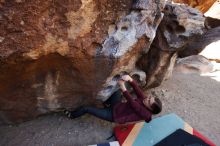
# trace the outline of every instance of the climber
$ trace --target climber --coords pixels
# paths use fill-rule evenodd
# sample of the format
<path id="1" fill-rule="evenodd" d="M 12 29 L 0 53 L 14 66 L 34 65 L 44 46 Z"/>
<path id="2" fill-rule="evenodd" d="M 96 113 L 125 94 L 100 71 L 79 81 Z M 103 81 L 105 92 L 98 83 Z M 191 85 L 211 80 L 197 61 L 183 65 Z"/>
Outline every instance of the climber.
<path id="1" fill-rule="evenodd" d="M 65 110 L 64 109 L 64 113 L 71 119 L 74 119 L 83 115 L 87 113 L 90 114 L 107 121 L 114 122 L 122 124 L 123 123 L 144 120 L 148 123 L 151 119 L 152 114 L 158 114 L 162 109 L 162 104 L 160 100 L 158 98 L 154 97 L 149 97 L 145 96 L 143 92 L 137 84 L 135 80 L 134 80 L 128 75 L 123 75 L 121 79 L 118 82 L 120 89 L 112 94 L 112 95 L 108 100 L 104 102 L 105 108 L 98 108 L 94 107 L 86 106 L 81 107 L 73 111 Z M 134 90 L 137 97 L 136 99 L 132 96 L 125 86 L 125 82 L 129 83 L 130 85 L 133 89 Z M 126 98 L 127 102 L 122 102 L 121 97 L 122 93 L 125 98 Z"/>

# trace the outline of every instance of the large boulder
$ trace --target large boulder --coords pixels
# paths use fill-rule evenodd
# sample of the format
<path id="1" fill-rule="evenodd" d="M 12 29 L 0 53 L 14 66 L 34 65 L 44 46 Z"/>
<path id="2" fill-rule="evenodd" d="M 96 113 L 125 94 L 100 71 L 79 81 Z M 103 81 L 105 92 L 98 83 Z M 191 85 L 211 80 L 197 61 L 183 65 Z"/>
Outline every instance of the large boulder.
<path id="1" fill-rule="evenodd" d="M 104 0 L 100 1 L 96 0 L 72 0 L 74 1 L 63 0 L 49 1 L 37 0 L 26 1 L 20 0 L 14 1 L 1 1 L 0 4 L 0 74 L 0 120 L 5 123 L 18 122 L 25 120 L 31 119 L 39 115 L 44 114 L 64 108 L 75 108 L 83 104 L 92 104 L 97 99 L 105 100 L 117 89 L 116 82 L 117 78 L 126 73 L 130 73 L 142 81 L 145 76 L 144 72 L 136 69 L 135 62 L 143 52 L 147 52 L 155 36 L 157 28 L 163 16 L 162 11 L 165 5 L 165 0 L 156 1 L 150 0 L 141 1 L 113 0 L 108 1 Z M 147 3 L 143 8 L 138 6 L 142 3 Z"/>
<path id="2" fill-rule="evenodd" d="M 156 1 L 150 0 L 137 0 L 131 1 L 123 0 L 119 1 L 115 0 L 72 0 L 74 1 L 63 0 L 49 1 L 37 0 L 26 1 L 20 0 L 14 1 L 0 1 L 0 18 L 1 22 L 0 29 L 0 121 L 5 123 L 18 122 L 25 120 L 31 119 L 39 115 L 44 114 L 66 108 L 75 108 L 83 104 L 94 104 L 97 99 L 104 101 L 115 91 L 118 89 L 117 80 L 124 74 L 130 74 L 143 85 L 148 88 L 158 86 L 166 78 L 170 76 L 177 56 L 177 52 L 183 48 L 192 37 L 203 34 L 204 20 L 203 15 L 195 9 L 182 5 L 168 4 L 164 10 L 165 0 Z"/>

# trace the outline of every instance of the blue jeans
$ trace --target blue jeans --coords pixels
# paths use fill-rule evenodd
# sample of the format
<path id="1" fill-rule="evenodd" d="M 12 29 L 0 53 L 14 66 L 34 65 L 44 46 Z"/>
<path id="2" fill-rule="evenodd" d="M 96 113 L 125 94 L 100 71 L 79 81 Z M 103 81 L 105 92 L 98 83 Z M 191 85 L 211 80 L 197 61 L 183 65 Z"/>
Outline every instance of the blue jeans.
<path id="1" fill-rule="evenodd" d="M 76 118 L 81 116 L 87 113 L 90 114 L 99 118 L 107 121 L 114 122 L 113 115 L 113 108 L 115 104 L 121 101 L 121 92 L 119 89 L 118 91 L 114 92 L 108 100 L 104 102 L 105 105 L 109 105 L 109 107 L 102 108 L 98 108 L 89 106 L 85 106 L 81 107 L 76 110 L 71 112 L 71 117 Z"/>

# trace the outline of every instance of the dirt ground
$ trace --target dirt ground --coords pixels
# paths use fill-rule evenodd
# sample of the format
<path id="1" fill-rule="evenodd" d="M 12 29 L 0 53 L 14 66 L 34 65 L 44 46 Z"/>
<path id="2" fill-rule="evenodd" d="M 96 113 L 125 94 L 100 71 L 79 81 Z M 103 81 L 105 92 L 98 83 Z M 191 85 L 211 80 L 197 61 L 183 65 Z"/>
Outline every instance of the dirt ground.
<path id="1" fill-rule="evenodd" d="M 182 118 L 193 127 L 212 140 L 215 144 L 220 145 L 220 82 L 206 76 L 201 76 L 197 74 L 190 74 L 174 73 L 172 78 L 164 82 L 160 87 L 147 91 L 149 93 L 159 97 L 163 103 L 163 111 L 159 116 L 169 113 L 175 113 Z M 40 117 L 34 120 L 17 125 L 0 126 L 0 146 L 54 146 L 84 146 L 89 144 L 102 143 L 108 141 L 105 139 L 112 135 L 112 128 L 114 124 L 100 120 L 94 117 L 87 115 L 75 120 L 69 120 L 60 113 L 57 113 Z"/>

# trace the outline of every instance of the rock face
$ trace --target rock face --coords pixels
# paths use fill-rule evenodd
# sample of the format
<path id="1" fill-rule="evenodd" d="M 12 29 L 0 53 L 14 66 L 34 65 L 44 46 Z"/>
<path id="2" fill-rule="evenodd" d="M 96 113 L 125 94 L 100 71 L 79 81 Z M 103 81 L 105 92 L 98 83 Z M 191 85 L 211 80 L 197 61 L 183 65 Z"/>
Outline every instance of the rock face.
<path id="1" fill-rule="evenodd" d="M 145 80 L 142 74 L 143 71 L 138 71 L 135 65 L 141 53 L 147 53 L 150 45 L 155 37 L 157 27 L 162 19 L 163 14 L 160 11 L 164 8 L 164 3 L 160 4 L 155 3 L 152 1 L 145 1 L 149 3 L 145 5 L 142 0 L 134 2 L 133 5 L 134 10 L 128 15 L 124 17 L 113 27 L 118 29 L 112 29 L 108 37 L 104 42 L 102 50 L 100 52 L 104 56 L 111 59 L 112 65 L 112 71 L 110 75 L 106 80 L 105 84 L 103 86 L 104 89 L 98 93 L 98 98 L 102 100 L 106 100 L 112 93 L 118 89 L 116 85 L 117 83 L 117 78 L 123 74 L 129 73 L 134 74 L 133 71 L 134 70 L 141 80 Z M 143 8 L 139 5 L 143 4 Z M 135 11 L 138 7 L 139 11 Z"/>
<path id="2" fill-rule="evenodd" d="M 201 52 L 203 52 L 202 55 L 207 58 L 209 59 L 216 60 L 220 60 L 219 49 L 220 31 L 220 27 L 218 27 L 210 29 L 202 35 L 193 39 L 185 46 L 183 50 L 179 52 L 179 56 L 181 57 L 185 57 L 187 56 L 199 54 Z"/>
<path id="3" fill-rule="evenodd" d="M 167 5 L 165 10 L 165 1 L 141 0 L 130 1 L 124 0 L 120 1 L 114 0 L 107 1 L 85 0 L 62 1 L 64 0 L 50 1 L 37 0 L 29 1 L 18 0 L 16 1 L 1 1 L 0 6 L 0 86 L 0 120 L 4 123 L 19 122 L 25 120 L 31 119 L 39 115 L 65 108 L 75 108 L 83 104 L 90 104 L 94 103 L 96 99 L 105 100 L 118 88 L 116 84 L 121 75 L 126 74 L 130 74 L 144 85 L 147 81 L 146 87 L 158 86 L 171 73 L 176 57 L 177 52 L 184 46 L 186 41 L 195 35 L 200 35 L 203 31 L 204 18 L 200 13 L 188 7 L 179 5 Z M 165 12 L 164 20 L 162 19 Z"/>
<path id="4" fill-rule="evenodd" d="M 218 1 L 216 1 L 209 9 L 204 15 L 205 15 L 205 25 L 207 29 L 207 32 L 200 36 L 198 36 L 190 40 L 186 46 L 178 53 L 180 57 L 184 57 L 192 55 L 200 54 L 209 59 L 214 60 L 219 62 L 220 58 L 219 51 L 218 47 L 220 42 L 219 43 L 220 37 L 220 2 Z"/>
<path id="5" fill-rule="evenodd" d="M 17 122 L 30 119 L 39 115 L 62 108 L 75 108 L 80 105 L 93 103 L 98 94 L 98 98 L 104 100 L 118 87 L 115 87 L 116 82 L 114 77 L 127 72 L 136 71 L 135 66 L 135 62 L 139 57 L 141 52 L 147 51 L 155 36 L 156 30 L 163 15 L 160 11 L 164 8 L 165 2 L 160 0 L 157 4 L 153 1 L 148 1 L 147 10 L 140 8 L 138 11 L 130 9 L 139 1 L 134 2 L 125 0 L 120 1 L 114 0 L 110 1 L 84 0 L 65 1 L 59 0 L 55 2 L 49 1 L 38 0 L 36 1 L 1 1 L 1 18 L 0 40 L 1 46 L 0 55 L 1 59 L 0 74 L 0 115 L 1 121 L 8 122 Z"/>
<path id="6" fill-rule="evenodd" d="M 172 70 L 176 60 L 178 52 L 184 49 L 190 41 L 194 37 L 202 35 L 204 31 L 204 21 L 205 19 L 199 11 L 185 5 L 167 4 L 164 10 L 165 15 L 164 15 L 163 19 L 158 28 L 156 36 L 151 46 L 149 53 L 142 56 L 137 65 L 138 65 L 140 69 L 146 71 L 146 87 L 150 88 L 155 87 L 160 85 L 162 81 L 170 77 L 172 73 Z"/>
<path id="7" fill-rule="evenodd" d="M 213 4 L 214 2 L 215 4 L 216 0 L 172 0 L 173 2 L 178 3 L 182 3 L 187 4 L 192 7 L 195 8 L 196 8 L 203 12 L 204 14 Z"/>
<path id="8" fill-rule="evenodd" d="M 220 1 L 216 0 L 198 0 L 200 1 L 196 0 L 171 0 L 176 3 L 181 3 L 188 4 L 190 6 L 198 9 L 202 12 L 203 12 L 206 18 L 206 19 L 205 23 L 207 28 L 213 28 L 219 26 L 220 26 Z"/>

